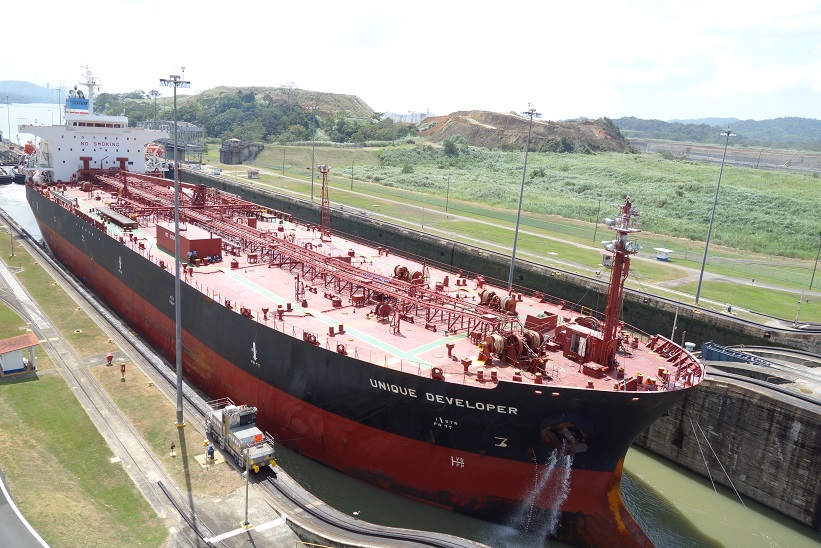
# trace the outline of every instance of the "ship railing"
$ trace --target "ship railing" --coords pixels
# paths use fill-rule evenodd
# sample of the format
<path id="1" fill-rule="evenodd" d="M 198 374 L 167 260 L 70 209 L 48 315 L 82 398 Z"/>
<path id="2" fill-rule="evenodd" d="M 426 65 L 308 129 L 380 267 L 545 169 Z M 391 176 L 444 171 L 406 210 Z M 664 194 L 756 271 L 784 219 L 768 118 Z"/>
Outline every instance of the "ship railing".
<path id="1" fill-rule="evenodd" d="M 340 352 L 340 350 L 356 359 L 380 366 L 420 376 L 426 376 L 431 366 L 418 361 L 407 360 L 397 355 L 347 343 L 336 343 L 331 335 L 323 340 L 327 350 Z M 239 313 L 243 309 L 250 313 L 250 318 L 261 324 L 290 336 L 298 340 L 303 340 L 306 333 L 312 334 L 316 339 L 317 332 L 309 331 L 283 321 L 277 320 L 275 311 L 270 311 L 267 316 L 260 311 L 254 310 L 236 301 L 231 301 L 231 308 Z M 221 305 L 225 305 L 225 298 L 219 293 L 213 290 L 207 285 L 188 276 L 183 268 L 183 280 L 197 290 Z M 124 243 L 145 257 L 159 265 L 160 259 L 158 255 L 152 256 L 150 250 L 146 248 L 144 243 L 127 239 Z M 650 338 L 647 334 L 632 329 L 630 334 L 635 334 L 645 341 Z M 579 311 L 584 315 L 591 315 L 589 310 L 580 307 Z M 556 369 L 552 374 L 553 378 L 559 378 L 559 373 Z M 468 383 L 469 378 L 466 374 L 463 378 L 463 384 Z M 170 260 L 165 266 L 166 270 L 171 268 Z M 560 299 L 544 296 L 559 303 Z M 229 404 L 225 403 L 222 407 Z"/>
<path id="2" fill-rule="evenodd" d="M 230 405 L 234 405 L 234 403 L 231 399 L 227 397 L 215 399 L 214 400 L 206 401 L 206 405 L 208 405 L 212 410 L 216 410 L 225 408 L 225 407 Z"/>

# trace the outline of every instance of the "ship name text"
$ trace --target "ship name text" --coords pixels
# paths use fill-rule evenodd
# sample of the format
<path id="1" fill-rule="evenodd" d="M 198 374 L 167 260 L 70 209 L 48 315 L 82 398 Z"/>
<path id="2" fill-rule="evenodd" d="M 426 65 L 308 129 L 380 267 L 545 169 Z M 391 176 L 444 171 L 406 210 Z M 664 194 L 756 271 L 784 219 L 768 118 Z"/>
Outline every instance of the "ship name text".
<path id="1" fill-rule="evenodd" d="M 513 407 L 469 400 L 425 392 L 420 395 L 415 389 L 387 382 L 370 379 L 370 383 L 373 388 L 390 392 L 408 397 L 417 398 L 424 397 L 426 401 L 452 406 L 483 411 L 497 412 L 503 414 L 518 415 L 518 409 Z"/>

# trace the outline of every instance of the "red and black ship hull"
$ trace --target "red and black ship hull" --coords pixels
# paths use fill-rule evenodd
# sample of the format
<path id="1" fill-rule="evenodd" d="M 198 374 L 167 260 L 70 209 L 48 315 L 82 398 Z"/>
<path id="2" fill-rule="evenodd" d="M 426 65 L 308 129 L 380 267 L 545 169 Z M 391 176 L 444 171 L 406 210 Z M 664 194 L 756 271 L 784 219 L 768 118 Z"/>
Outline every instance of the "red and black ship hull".
<path id="1" fill-rule="evenodd" d="M 376 365 L 302 341 L 232 311 L 186 284 L 181 284 L 183 367 L 186 378 L 212 398 L 226 397 L 258 406 L 258 425 L 288 447 L 350 475 L 427 502 L 497 522 L 509 523 L 517 512 L 525 512 L 532 529 L 538 530 L 538 523 L 558 517 L 558 526 L 552 535 L 565 542 L 583 545 L 642 545 L 651 544 L 624 507 L 619 489 L 623 459 L 633 439 L 669 408 L 684 391 L 609 392 L 504 382 L 490 389 L 468 384 L 450 383 Z M 51 253 L 159 351 L 171 360 L 175 356 L 173 291 L 174 276 L 28 186 L 27 197 Z M 584 443 L 576 448 L 556 443 L 564 428 Z M 569 481 L 569 489 L 557 504 L 555 483 Z M 552 459 L 567 454 L 554 468 L 554 477 L 544 478 Z M 542 489 L 531 493 L 536 482 Z"/>

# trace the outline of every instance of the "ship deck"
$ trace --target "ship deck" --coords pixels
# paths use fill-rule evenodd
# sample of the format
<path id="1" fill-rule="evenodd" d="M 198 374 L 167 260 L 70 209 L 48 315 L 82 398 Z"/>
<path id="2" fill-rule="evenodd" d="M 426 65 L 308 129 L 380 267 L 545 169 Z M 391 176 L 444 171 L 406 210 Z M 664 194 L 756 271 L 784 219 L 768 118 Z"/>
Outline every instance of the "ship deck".
<path id="1" fill-rule="evenodd" d="M 188 188 L 182 202 L 181 280 L 216 301 L 271 328 L 328 349 L 384 367 L 492 389 L 499 381 L 606 391 L 621 390 L 647 391 L 680 389 L 700 381 L 704 369 L 687 350 L 661 336 L 650 336 L 624 327 L 616 363 L 604 367 L 586 358 L 578 340 L 600 336 L 601 321 L 588 310 L 537 292 L 516 289 L 514 293 L 478 276 L 471 278 L 404 255 L 401 250 L 376 247 L 292 219 L 287 215 L 260 208 L 239 214 L 235 206 L 210 209 L 193 206 L 193 191 Z M 73 184 L 42 190 L 91 223 L 161 267 L 174 273 L 172 216 L 167 213 L 173 201 L 168 182 L 153 186 L 147 179 L 134 179 L 124 193 L 120 177 L 99 175 L 91 192 Z M 208 201 L 218 200 L 216 191 L 208 190 Z M 186 253 L 197 249 L 196 259 Z"/>

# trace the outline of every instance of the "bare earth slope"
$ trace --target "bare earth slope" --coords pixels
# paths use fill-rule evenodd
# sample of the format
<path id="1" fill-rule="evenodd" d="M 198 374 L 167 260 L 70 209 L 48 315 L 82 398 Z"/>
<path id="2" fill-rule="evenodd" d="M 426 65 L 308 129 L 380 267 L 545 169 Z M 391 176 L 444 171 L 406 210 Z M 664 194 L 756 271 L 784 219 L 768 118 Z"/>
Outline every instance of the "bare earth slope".
<path id="1" fill-rule="evenodd" d="M 424 129 L 419 133 L 437 143 L 455 135 L 463 137 L 470 145 L 491 148 L 501 148 L 524 149 L 527 138 L 529 119 L 520 115 L 479 111 L 459 111 L 446 116 L 428 117 L 419 124 Z M 541 150 L 552 141 L 556 141 L 564 137 L 577 149 L 587 148 L 593 151 L 603 150 L 623 152 L 627 144 L 623 137 L 598 119 L 575 122 L 557 122 L 534 119 L 531 137 L 531 150 Z"/>

